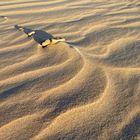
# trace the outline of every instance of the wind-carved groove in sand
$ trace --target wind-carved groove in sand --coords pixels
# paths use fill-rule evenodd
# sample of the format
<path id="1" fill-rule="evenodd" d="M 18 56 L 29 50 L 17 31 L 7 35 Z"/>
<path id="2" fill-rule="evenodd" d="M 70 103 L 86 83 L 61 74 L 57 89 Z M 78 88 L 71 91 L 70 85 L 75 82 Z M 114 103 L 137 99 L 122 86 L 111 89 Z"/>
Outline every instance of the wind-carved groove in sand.
<path id="1" fill-rule="evenodd" d="M 121 139 L 123 137 L 125 139 L 131 139 L 136 138 L 136 139 L 138 138 L 139 140 L 140 136 L 140 111 L 139 109 L 135 109 L 135 110 L 129 113 L 126 121 L 126 118 L 125 121 L 120 124 L 122 125 L 118 126 L 119 130 L 119 132 L 116 137 L 118 138 L 116 139 Z"/>
<path id="2" fill-rule="evenodd" d="M 32 56 L 35 52 L 36 48 L 34 48 L 31 46 L 27 45 L 26 47 L 23 46 L 11 48 L 11 46 L 8 50 L 8 48 L 2 49 L 0 49 L 0 61 L 1 63 L 0 68 L 1 70 L 3 69 L 7 69 L 5 68 L 13 65 L 14 65 L 14 64 L 19 62 L 19 63 L 23 61 L 25 61 Z M 12 57 L 11 58 L 9 61 L 8 57 Z M 5 62 L 8 60 L 8 61 L 6 64 Z M 14 54 L 17 53 L 16 55 Z"/>
<path id="3" fill-rule="evenodd" d="M 107 84 L 106 74 L 105 73 L 102 69 L 95 66 L 95 68 L 96 69 L 92 70 L 91 67 L 94 67 L 94 65 L 92 66 L 86 62 L 85 61 L 84 65 L 77 75 L 76 75 L 71 79 L 65 83 L 61 85 L 46 92 L 41 93 L 42 96 L 40 98 L 37 103 L 40 102 L 42 106 L 46 106 L 50 108 L 52 107 L 56 107 L 51 112 L 44 115 L 43 120 L 45 119 L 46 122 L 51 121 L 51 122 L 62 113 L 66 112 L 71 109 L 79 106 L 83 106 L 83 105 L 96 102 L 102 95 L 102 94 L 106 88 Z M 78 80 L 78 84 L 77 82 Z"/>
<path id="4" fill-rule="evenodd" d="M 55 88 L 53 87 L 56 86 L 65 82 L 75 75 L 81 66 L 82 65 L 81 62 L 77 61 L 77 66 L 72 69 L 69 69 L 68 65 L 73 65 L 73 61 L 75 61 L 79 59 L 79 57 L 76 58 L 67 60 L 63 63 L 53 67 L 47 68 L 43 68 L 33 71 L 24 73 L 14 77 L 1 81 L 1 89 L 3 89 L 2 93 L 1 91 L 1 95 L 3 98 L 4 94 L 8 96 L 11 91 L 11 94 L 20 92 L 20 90 L 25 88 L 26 90 L 26 87 L 32 86 L 32 93 L 34 88 L 36 93 L 37 92 L 43 91 L 51 88 Z M 53 75 L 57 75 L 56 74 L 59 76 L 55 79 L 54 80 Z M 17 86 L 15 87 L 14 85 L 19 85 Z M 16 90 L 16 87 L 17 87 L 18 90 Z M 64 75 L 68 75 L 67 77 Z M 8 84 L 8 85 L 6 84 L 7 82 Z M 18 77 L 18 82 L 17 80 Z M 6 94 L 7 93 L 9 94 Z"/>
<path id="5" fill-rule="evenodd" d="M 20 44 L 24 44 L 23 43 L 31 40 L 28 38 L 26 38 L 26 36 L 24 34 L 22 35 L 17 34 L 17 37 L 13 37 L 16 38 L 12 40 L 9 45 L 13 45 L 17 43 L 18 42 L 20 42 Z"/>
<path id="6" fill-rule="evenodd" d="M 6 45 L 3 45 L 3 47 L 1 47 L 0 52 L 0 61 L 2 64 L 0 67 L 1 68 L 5 68 L 10 66 L 8 65 L 15 65 L 12 63 L 15 63 L 20 62 L 18 63 L 25 61 L 33 55 L 37 49 L 36 47 L 33 47 L 35 42 L 32 41 L 34 40 L 29 40 L 27 37 L 26 39 L 24 34 L 22 35 L 18 35 L 20 34 L 16 32 L 15 34 L 15 32 L 12 34 L 16 35 L 14 37 L 19 36 L 19 38 L 17 37 L 15 43 L 13 41 L 13 43 L 11 42 L 7 44 L 6 41 L 5 42 Z M 10 61 L 9 59 L 8 62 L 9 63 L 3 63 L 9 58 L 7 57 L 11 57 Z M 12 35 L 10 38 L 12 38 L 9 40 L 13 40 L 13 39 Z M 15 45 L 16 43 L 16 47 Z M 9 46 L 10 44 L 10 48 Z M 16 56 L 15 54 L 16 52 Z"/>
<path id="7" fill-rule="evenodd" d="M 92 58 L 94 62 L 104 66 L 110 67 L 125 68 L 139 68 L 140 66 L 139 61 L 140 55 L 140 40 L 134 40 L 134 38 L 128 37 L 124 38 L 122 38 L 118 40 L 117 40 L 108 46 L 108 51 L 105 53 L 101 55 L 97 55 L 91 54 L 86 52 L 86 53 L 84 52 L 85 57 L 86 57 L 92 60 Z"/>
<path id="8" fill-rule="evenodd" d="M 10 110 L 12 111 L 6 111 L 11 113 L 8 115 L 7 115 L 6 119 L 7 118 L 3 125 L 7 124 L 9 121 L 12 122 L 12 120 L 15 120 L 19 118 L 20 117 L 25 116 L 23 115 L 28 115 L 28 111 L 29 112 L 32 110 L 36 112 L 36 111 L 39 112 L 37 111 L 40 110 L 39 111 L 43 108 L 39 108 L 41 109 L 38 108 L 39 107 L 38 104 L 35 104 L 34 106 L 35 101 L 33 102 L 30 101 L 30 100 L 26 103 L 25 103 L 25 105 L 24 104 L 23 102 L 23 109 L 19 109 L 17 112 L 18 104 L 18 102 L 16 106 L 17 108 L 15 108 L 14 106 L 16 105 L 12 105 L 13 104 L 10 105 L 11 109 Z M 72 51 L 69 55 L 70 55 L 69 58 L 61 64 L 57 66 L 52 66 L 51 65 L 50 70 L 52 69 L 53 71 L 53 68 L 56 73 L 56 69 L 60 68 L 62 67 L 63 70 L 64 68 L 61 66 L 65 65 L 63 64 L 66 63 L 68 64 L 64 67 L 68 67 L 70 64 L 68 63 L 71 63 L 72 64 L 74 60 L 75 61 L 79 63 L 79 61 L 81 61 L 81 59 L 78 55 L 78 59 L 77 56 L 75 59 L 75 54 L 73 53 L 76 53 Z M 15 87 L 15 89 L 13 88 L 14 89 L 8 92 L 7 91 L 7 96 L 6 94 L 2 94 L 5 95 L 1 98 L 5 97 L 3 98 L 10 96 L 10 95 L 11 94 L 15 91 L 14 90 L 18 92 L 19 88 L 18 90 L 18 87 Z M 27 97 L 32 96 L 34 96 L 33 94 L 31 95 L 29 94 L 27 95 L 28 94 L 23 92 L 25 91 L 21 89 L 21 90 L 25 95 L 23 95 Z M 47 70 L 49 69 L 47 68 L 48 69 L 44 69 L 44 71 L 40 71 L 41 70 L 41 68 L 38 73 L 43 73 Z M 82 64 L 80 64 L 81 66 L 76 70 L 79 71 L 79 68 L 82 67 L 83 63 L 82 65 L 83 62 L 80 62 Z M 11 121 L 8 117 L 10 115 L 13 116 Z M 72 55 L 74 54 L 74 56 L 73 60 L 70 57 Z M 22 103 L 20 103 L 20 107 L 22 108 Z M 24 109 L 27 108 L 29 109 L 26 109 L 26 112 L 24 112 Z M 10 100 L 10 98 L 10 97 L 6 99 L 9 100 Z M 32 103 L 29 106 L 28 105 L 29 103 Z M 26 89 L 26 87 L 25 87 L 22 89 Z M 13 106 L 14 108 L 14 111 L 12 107 Z M 54 71 L 50 72 L 52 71 L 49 72 L 51 73 Z M 48 82 L 46 81 L 45 81 L 46 83 Z M 34 93 L 33 90 L 32 93 Z M 28 106 L 25 106 L 26 104 L 28 104 L 26 105 Z M 73 69 L 68 69 L 71 70 Z M 30 87 L 27 87 L 27 89 L 28 88 Z M 57 49 L 56 47 L 55 49 Z M 79 65 L 78 63 L 77 65 Z M 26 84 L 28 85 L 28 83 Z M 38 95 L 34 95 L 36 96 Z M 33 105 L 33 109 L 32 107 Z M 3 112 L 2 114 L 4 114 Z M 20 89 L 20 86 L 19 87 Z M 16 97 L 16 94 L 15 95 Z M 38 109 L 37 108 L 39 109 L 37 110 Z"/>
<path id="9" fill-rule="evenodd" d="M 21 115 L 20 115 L 21 114 L 14 111 L 18 110 L 14 107 L 14 104 L 13 106 L 14 110 L 12 111 L 11 112 L 11 116 L 13 113 L 13 117 L 11 118 L 16 119 L 18 119 L 18 117 L 21 117 L 25 115 L 28 115 L 28 111 L 26 112 L 23 111 L 23 109 L 21 109 L 18 111 L 22 110 Z M 29 111 L 32 110 L 36 111 L 36 109 L 37 108 L 41 105 L 38 106 L 38 103 L 37 105 L 35 101 L 34 102 L 34 103 L 32 103 L 31 101 L 31 105 L 30 105 L 26 107 L 23 108 L 31 108 L 32 104 L 33 104 L 35 103 L 35 106 L 37 106 L 35 108 L 31 109 L 29 109 Z M 75 57 L 74 60 L 72 61 L 70 61 L 70 57 L 67 61 L 72 64 L 75 60 L 77 63 L 77 61 L 78 59 L 78 64 L 80 59 L 81 62 L 81 58 L 78 56 L 77 60 L 76 59 Z M 56 73 L 56 69 L 59 69 L 57 68 L 62 67 L 62 69 L 64 69 L 61 65 L 61 64 L 57 66 L 54 66 L 54 68 L 52 67 L 50 67 L 50 69 L 54 69 Z M 74 53 L 76 53 L 72 51 L 72 53 L 72 55 L 76 56 L 74 55 L 76 54 L 73 54 Z M 73 49 L 68 49 L 68 52 L 71 52 L 69 51 Z M 43 73 L 43 71 L 39 71 L 39 73 Z M 15 87 L 15 90 L 18 90 L 19 89 Z M 14 91 L 14 90 L 12 91 L 11 89 L 10 94 Z M 14 115 L 14 113 L 18 114 L 18 115 Z M 44 68 L 44 72 L 48 69 L 45 70 Z M 30 96 L 34 96 L 32 95 L 27 95 Z M 25 93 L 24 93 L 26 97 L 27 97 Z M 9 106 L 12 107 L 12 105 Z M 12 120 L 9 121 L 12 122 Z M 78 70 L 79 72 L 79 67 Z M 6 99 L 9 100 L 11 99 Z M 27 104 L 29 103 L 24 103 Z M 64 63 L 66 63 L 65 61 Z M 68 63 L 67 65 L 69 65 Z M 28 102 L 30 102 L 29 100 Z M 20 106 L 22 106 L 21 104 Z M 40 108 L 39 110 L 41 110 Z M 63 66 L 63 63 L 62 64 Z M 81 65 L 82 67 L 82 64 Z M 28 86 L 28 83 L 27 84 Z M 8 95 L 7 96 L 8 98 Z M 17 106 L 18 108 L 18 105 Z M 8 117 L 7 118 L 8 120 Z"/>
<path id="10" fill-rule="evenodd" d="M 49 68 L 47 69 L 54 67 L 56 67 L 61 64 L 61 65 L 67 62 L 71 59 L 69 54 L 68 53 L 68 52 L 63 51 L 63 54 L 62 52 L 59 48 L 58 50 L 59 46 L 58 48 L 54 48 L 45 50 L 47 52 L 42 52 L 40 49 L 40 52 L 38 52 L 27 59 L 23 61 L 18 63 L 18 64 L 16 63 L 12 65 L 6 67 L 2 69 L 1 68 L 0 75 L 1 75 L 0 79 L 5 80 L 7 78 L 19 75 L 23 73 L 24 73 L 32 71 L 38 70 L 42 68 Z M 32 66 L 30 69 L 31 64 Z"/>
<path id="11" fill-rule="evenodd" d="M 60 0 L 59 2 L 55 2 L 54 4 L 54 2 L 49 4 L 49 2 L 47 1 L 40 2 L 39 0 L 38 2 L 37 1 L 33 2 L 29 2 L 26 4 L 27 3 L 20 4 L 22 3 L 17 4 L 19 3 L 15 3 L 15 5 L 13 5 L 3 6 L 0 10 L 1 11 L 7 11 L 7 6 L 8 8 L 8 10 L 15 11 L 13 10 L 20 11 L 22 7 L 25 11 L 31 10 L 30 9 L 32 8 L 33 11 L 39 8 L 41 9 L 42 8 L 43 9 L 48 8 L 46 9 L 50 8 L 51 10 L 51 6 L 55 6 L 55 8 L 61 7 L 61 5 L 65 3 L 67 4 L 67 0 L 66 2 L 64 1 L 63 0 L 61 4 Z"/>
<path id="12" fill-rule="evenodd" d="M 115 124 L 115 126 L 108 128 L 108 129 L 106 133 L 111 133 L 111 135 L 106 135 L 106 140 L 107 139 L 109 139 L 110 140 L 112 137 L 117 140 L 121 139 L 123 137 L 124 140 L 133 139 L 133 138 L 137 140 L 140 136 L 139 133 L 140 135 L 140 111 L 139 107 L 136 107 L 134 108 L 130 111 L 128 113 L 120 122 Z M 104 133 L 102 137 L 103 138 L 105 137 Z M 114 136 L 114 133 L 113 132 L 116 132 L 117 132 Z M 112 131 L 112 130 L 114 131 L 112 132 Z"/>
<path id="13" fill-rule="evenodd" d="M 119 40 L 121 38 L 127 37 L 129 32 L 130 31 L 126 28 L 123 29 L 121 28 L 114 27 L 110 28 L 106 26 L 100 27 L 96 26 L 98 27 L 96 30 L 91 32 L 91 30 L 87 31 L 89 32 L 85 31 L 87 32 L 84 31 L 83 38 L 82 36 L 81 40 L 79 40 L 73 43 L 76 45 L 81 46 L 91 46 L 91 44 L 94 46 L 93 44 L 98 44 L 104 46 L 109 44 L 113 42 L 114 41 Z M 132 32 L 133 32 L 133 29 L 129 30 Z"/>
<path id="14" fill-rule="evenodd" d="M 14 29 L 11 30 L 12 32 L 9 33 L 3 37 L 5 41 L 9 40 L 13 40 L 14 37 L 14 39 L 18 37 L 19 37 L 19 33 L 18 33 L 14 31 L 12 30 Z M 22 34 L 22 36 L 23 36 L 23 35 Z"/>
<path id="15" fill-rule="evenodd" d="M 32 40 L 26 39 L 22 42 L 18 43 L 11 44 L 9 48 L 9 44 L 6 44 L 4 47 L 4 44 L 2 48 L 1 46 L 0 53 L 7 53 L 5 52 L 9 53 L 11 51 L 12 54 L 12 51 L 17 51 L 23 49 L 24 49 L 24 50 L 29 48 L 29 46 L 33 46 L 34 42 Z M 14 45 L 16 44 L 16 46 Z M 4 43 L 5 45 L 5 42 Z M 34 46 L 34 48 L 35 48 L 35 47 Z"/>
<path id="16" fill-rule="evenodd" d="M 20 43 L 21 45 L 30 40 L 28 37 L 27 39 L 25 34 L 22 34 L 18 32 L 14 32 L 11 36 L 11 34 L 3 40 L 7 41 L 5 40 L 10 40 L 12 41 L 8 42 L 7 46 L 8 45 L 12 46 L 10 45 L 16 45 L 14 44 Z"/>
<path id="17" fill-rule="evenodd" d="M 31 7 L 33 10 L 37 10 L 35 9 L 33 8 L 46 8 L 44 7 L 49 8 L 51 8 L 51 6 L 55 6 L 56 8 L 59 7 L 60 7 L 65 4 L 65 5 L 69 5 L 66 3 L 68 2 L 63 0 L 58 2 L 59 1 L 53 2 L 55 1 L 31 1 L 31 0 L 27 2 L 20 2 L 10 3 L 10 2 L 6 4 L 2 5 L 3 7 L 1 9 L 2 11 L 7 10 L 8 7 L 8 10 L 20 10 L 22 8 L 26 10 L 29 10 Z M 0 5 L 1 6 L 1 3 Z"/>
<path id="18" fill-rule="evenodd" d="M 103 69 L 98 68 L 95 70 L 96 72 L 92 74 L 94 74 L 99 78 L 95 79 L 97 80 L 93 79 L 93 89 L 95 83 L 101 85 L 101 82 L 103 82 L 102 85 L 103 85 L 102 90 L 99 86 L 100 92 L 99 91 L 96 97 L 96 95 L 90 96 L 90 92 L 85 93 L 85 97 L 83 94 L 80 94 L 80 91 L 73 91 L 74 90 L 72 86 L 75 85 L 75 88 L 80 88 L 82 87 L 81 83 L 77 83 L 81 85 L 76 85 L 75 83 L 80 80 L 78 80 L 81 74 L 82 76 L 83 72 L 84 74 L 86 69 L 85 68 L 87 64 L 84 65 L 84 66 L 78 74 L 72 79 L 71 78 L 71 83 L 73 83 L 74 84 L 70 84 L 70 81 L 60 87 L 56 88 L 46 94 L 49 94 L 47 98 L 46 99 L 48 98 L 48 100 L 41 102 L 43 101 L 40 101 L 42 105 L 44 102 L 48 103 L 43 105 L 51 108 L 51 105 L 55 107 L 50 113 L 46 113 L 46 115 L 44 115 L 43 119 L 46 123 L 46 126 L 41 129 L 39 133 L 34 135 L 33 139 L 39 139 L 43 132 L 44 133 L 48 131 L 51 126 L 55 122 L 57 122 L 57 119 L 60 118 L 69 112 L 71 112 L 74 110 L 79 110 L 82 108 L 85 112 L 84 108 L 87 108 L 87 110 L 96 110 L 97 106 L 102 102 L 102 97 L 103 99 L 105 95 L 104 95 L 108 87 L 108 79 L 109 77 L 101 70 Z M 71 91 L 66 91 L 65 95 L 62 95 L 62 97 L 59 97 L 61 94 L 60 91 L 67 89 L 69 89 L 68 87 L 69 85 Z M 59 95 L 57 100 L 54 98 L 57 97 L 55 94 L 55 93 L 59 93 L 57 94 Z M 90 89 L 88 86 L 89 85 L 87 85 L 84 87 Z M 73 94 L 71 93 L 69 96 L 69 92 L 75 92 Z M 84 116 L 88 116 L 88 114 L 83 115 L 82 113 L 83 118 Z M 89 98 L 89 100 L 83 98 L 86 98 L 88 96 Z M 85 79 L 86 82 L 85 84 L 87 84 L 87 80 L 88 79 Z M 76 100 L 76 98 L 78 98 L 81 100 Z M 85 78 L 88 76 L 86 75 L 85 75 Z M 52 99 L 51 97 L 48 97 L 52 95 Z M 94 104 L 96 105 L 94 108 Z M 90 75 L 88 78 L 91 77 Z M 92 94 L 95 94 L 93 93 L 95 92 L 91 93 Z M 84 79 L 83 76 L 82 79 Z M 100 81 L 95 81 L 98 80 Z M 76 94 L 78 93 L 79 95 Z M 96 88 L 98 88 L 97 86 Z M 82 91 L 84 92 L 86 91 Z M 43 94 L 45 94 L 44 92 Z"/>
<path id="19" fill-rule="evenodd" d="M 0 138 L 4 140 L 5 139 L 7 139 L 7 135 L 9 139 L 20 139 L 19 136 L 22 135 L 24 136 L 21 138 L 26 139 L 28 136 L 28 138 L 32 137 L 34 133 L 37 133 L 42 126 L 41 127 L 40 119 L 43 113 L 40 111 L 38 112 L 26 115 L 20 116 L 22 117 L 17 118 L 14 120 L 12 120 L 0 128 Z M 18 131 L 20 133 L 13 135 L 11 135 L 11 132 L 15 133 L 14 132 L 14 131 Z M 26 130 L 26 137 L 25 134 L 25 128 Z M 39 129 L 33 129 L 37 127 Z M 16 129 L 15 127 L 16 124 Z M 8 129 L 8 133 L 7 131 Z"/>
<path id="20" fill-rule="evenodd" d="M 95 138 L 94 135 L 96 136 L 96 131 L 99 131 L 100 131 L 99 136 L 102 132 L 102 130 L 105 130 L 111 127 L 111 125 L 118 124 L 118 122 L 119 118 L 121 121 L 120 116 L 125 119 L 123 115 L 121 116 L 122 110 L 126 107 L 127 108 L 126 103 L 130 104 L 126 98 L 130 98 L 127 96 L 127 92 L 125 92 L 125 86 L 121 87 L 124 88 L 124 92 L 122 96 L 121 95 L 121 88 L 117 93 L 117 90 L 119 86 L 117 87 L 118 80 L 115 80 L 115 77 L 112 79 L 111 75 L 113 75 L 113 73 L 108 74 L 110 75 L 107 74 L 108 83 L 107 83 L 105 91 L 99 99 L 92 103 L 84 106 L 80 106 L 79 108 L 75 107 L 74 109 L 71 109 L 59 115 L 53 120 L 51 124 L 41 131 L 41 135 L 40 133 L 39 136 L 44 135 L 44 138 L 54 138 L 58 132 L 62 134 L 61 139 L 64 135 L 66 136 L 65 130 L 69 130 L 69 133 L 73 132 L 76 129 L 78 132 L 82 130 L 84 133 L 89 134 L 89 133 L 82 129 L 83 127 L 90 129 L 93 136 L 91 137 Z M 119 107 L 119 102 L 121 105 L 123 101 L 123 99 L 125 103 Z M 139 118 L 138 120 L 133 123 L 135 127 L 136 122 L 139 122 Z M 127 83 L 123 82 L 122 83 L 127 87 Z M 51 135 L 49 135 L 50 130 L 52 131 Z M 66 122 L 71 125 L 65 125 Z M 125 80 L 128 80 L 125 76 L 122 78 L 126 78 Z M 118 114 L 117 121 L 115 117 L 116 116 L 117 116 Z M 60 128 L 63 128 L 63 126 L 67 127 L 63 129 Z M 118 75 L 115 76 L 119 79 Z M 99 125 L 93 125 L 97 123 Z M 112 127 L 112 131 L 114 128 L 116 127 Z M 132 81 L 130 77 L 130 82 Z M 106 121 L 107 117 L 109 119 Z M 132 131 L 133 129 L 133 124 L 132 126 Z M 38 137 L 36 138 L 42 138 L 40 137 L 36 136 Z M 114 123 L 115 120 L 117 123 Z M 91 131 L 94 129 L 95 131 Z M 119 80 L 122 81 L 122 79 Z M 125 107 L 123 107 L 124 104 Z M 91 121 L 94 120 L 94 122 Z M 129 127 L 126 128 L 129 129 Z M 125 131 L 124 134 L 126 134 Z M 120 95 L 117 94 L 119 93 Z M 92 124 L 89 123 L 91 122 Z M 119 131 L 114 131 L 117 132 Z M 126 110 L 127 113 L 127 109 Z M 45 136 L 46 133 L 46 137 Z"/>

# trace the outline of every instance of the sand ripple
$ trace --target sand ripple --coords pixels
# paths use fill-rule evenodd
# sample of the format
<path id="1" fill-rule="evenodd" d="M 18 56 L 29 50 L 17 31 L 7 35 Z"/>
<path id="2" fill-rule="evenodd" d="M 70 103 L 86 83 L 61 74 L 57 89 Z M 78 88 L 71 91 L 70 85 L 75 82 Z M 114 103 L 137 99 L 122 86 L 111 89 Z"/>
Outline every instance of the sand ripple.
<path id="1" fill-rule="evenodd" d="M 83 1 L 75 0 L 27 0 L 10 0 L 1 0 L 0 7 L 0 61 L 0 140 L 24 140 L 28 139 L 43 140 L 97 140 L 136 140 L 140 139 L 140 61 L 140 0 L 98 0 L 94 1 L 90 0 Z M 67 43 L 61 43 L 42 49 L 40 45 L 32 38 L 28 38 L 26 34 L 13 28 L 17 24 L 36 30 L 45 31 L 55 36 L 60 36 L 66 38 Z"/>

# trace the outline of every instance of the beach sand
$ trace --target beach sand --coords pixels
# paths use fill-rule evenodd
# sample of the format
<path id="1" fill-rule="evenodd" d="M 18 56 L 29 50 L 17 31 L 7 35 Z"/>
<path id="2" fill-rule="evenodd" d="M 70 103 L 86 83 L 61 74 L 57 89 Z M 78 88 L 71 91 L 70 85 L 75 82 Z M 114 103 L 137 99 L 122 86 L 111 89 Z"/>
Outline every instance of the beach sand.
<path id="1" fill-rule="evenodd" d="M 1 0 L 0 3 L 0 140 L 140 140 L 140 0 Z M 65 38 L 67 42 L 62 42 L 43 48 L 38 42 L 47 39 L 47 35 Z M 15 24 L 31 31 L 37 32 L 29 38 L 26 31 L 20 31 L 15 28 Z"/>

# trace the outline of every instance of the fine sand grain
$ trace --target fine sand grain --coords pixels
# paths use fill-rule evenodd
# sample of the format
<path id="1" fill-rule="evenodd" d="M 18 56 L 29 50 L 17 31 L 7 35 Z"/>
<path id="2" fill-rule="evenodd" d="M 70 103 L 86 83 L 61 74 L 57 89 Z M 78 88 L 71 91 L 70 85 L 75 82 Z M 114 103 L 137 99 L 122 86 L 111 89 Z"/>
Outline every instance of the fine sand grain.
<path id="1" fill-rule="evenodd" d="M 140 0 L 0 0 L 0 140 L 140 140 Z M 42 48 L 40 44 L 45 40 L 54 37 L 61 37 L 66 39 L 66 42 L 62 42 Z M 16 28 L 18 25 L 25 29 Z"/>

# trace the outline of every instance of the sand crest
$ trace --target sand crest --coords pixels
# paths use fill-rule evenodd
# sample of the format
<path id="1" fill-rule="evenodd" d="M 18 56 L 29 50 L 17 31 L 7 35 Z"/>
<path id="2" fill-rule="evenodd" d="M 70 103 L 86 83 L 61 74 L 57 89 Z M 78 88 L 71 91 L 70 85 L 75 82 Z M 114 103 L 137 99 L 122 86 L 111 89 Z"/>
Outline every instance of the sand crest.
<path id="1" fill-rule="evenodd" d="M 45 0 L 1 0 L 0 3 L 0 140 L 92 140 L 140 140 L 140 0 Z M 53 37 L 61 37 L 67 39 L 65 41 L 52 44 L 44 48 L 41 47 L 42 42 Z"/>

